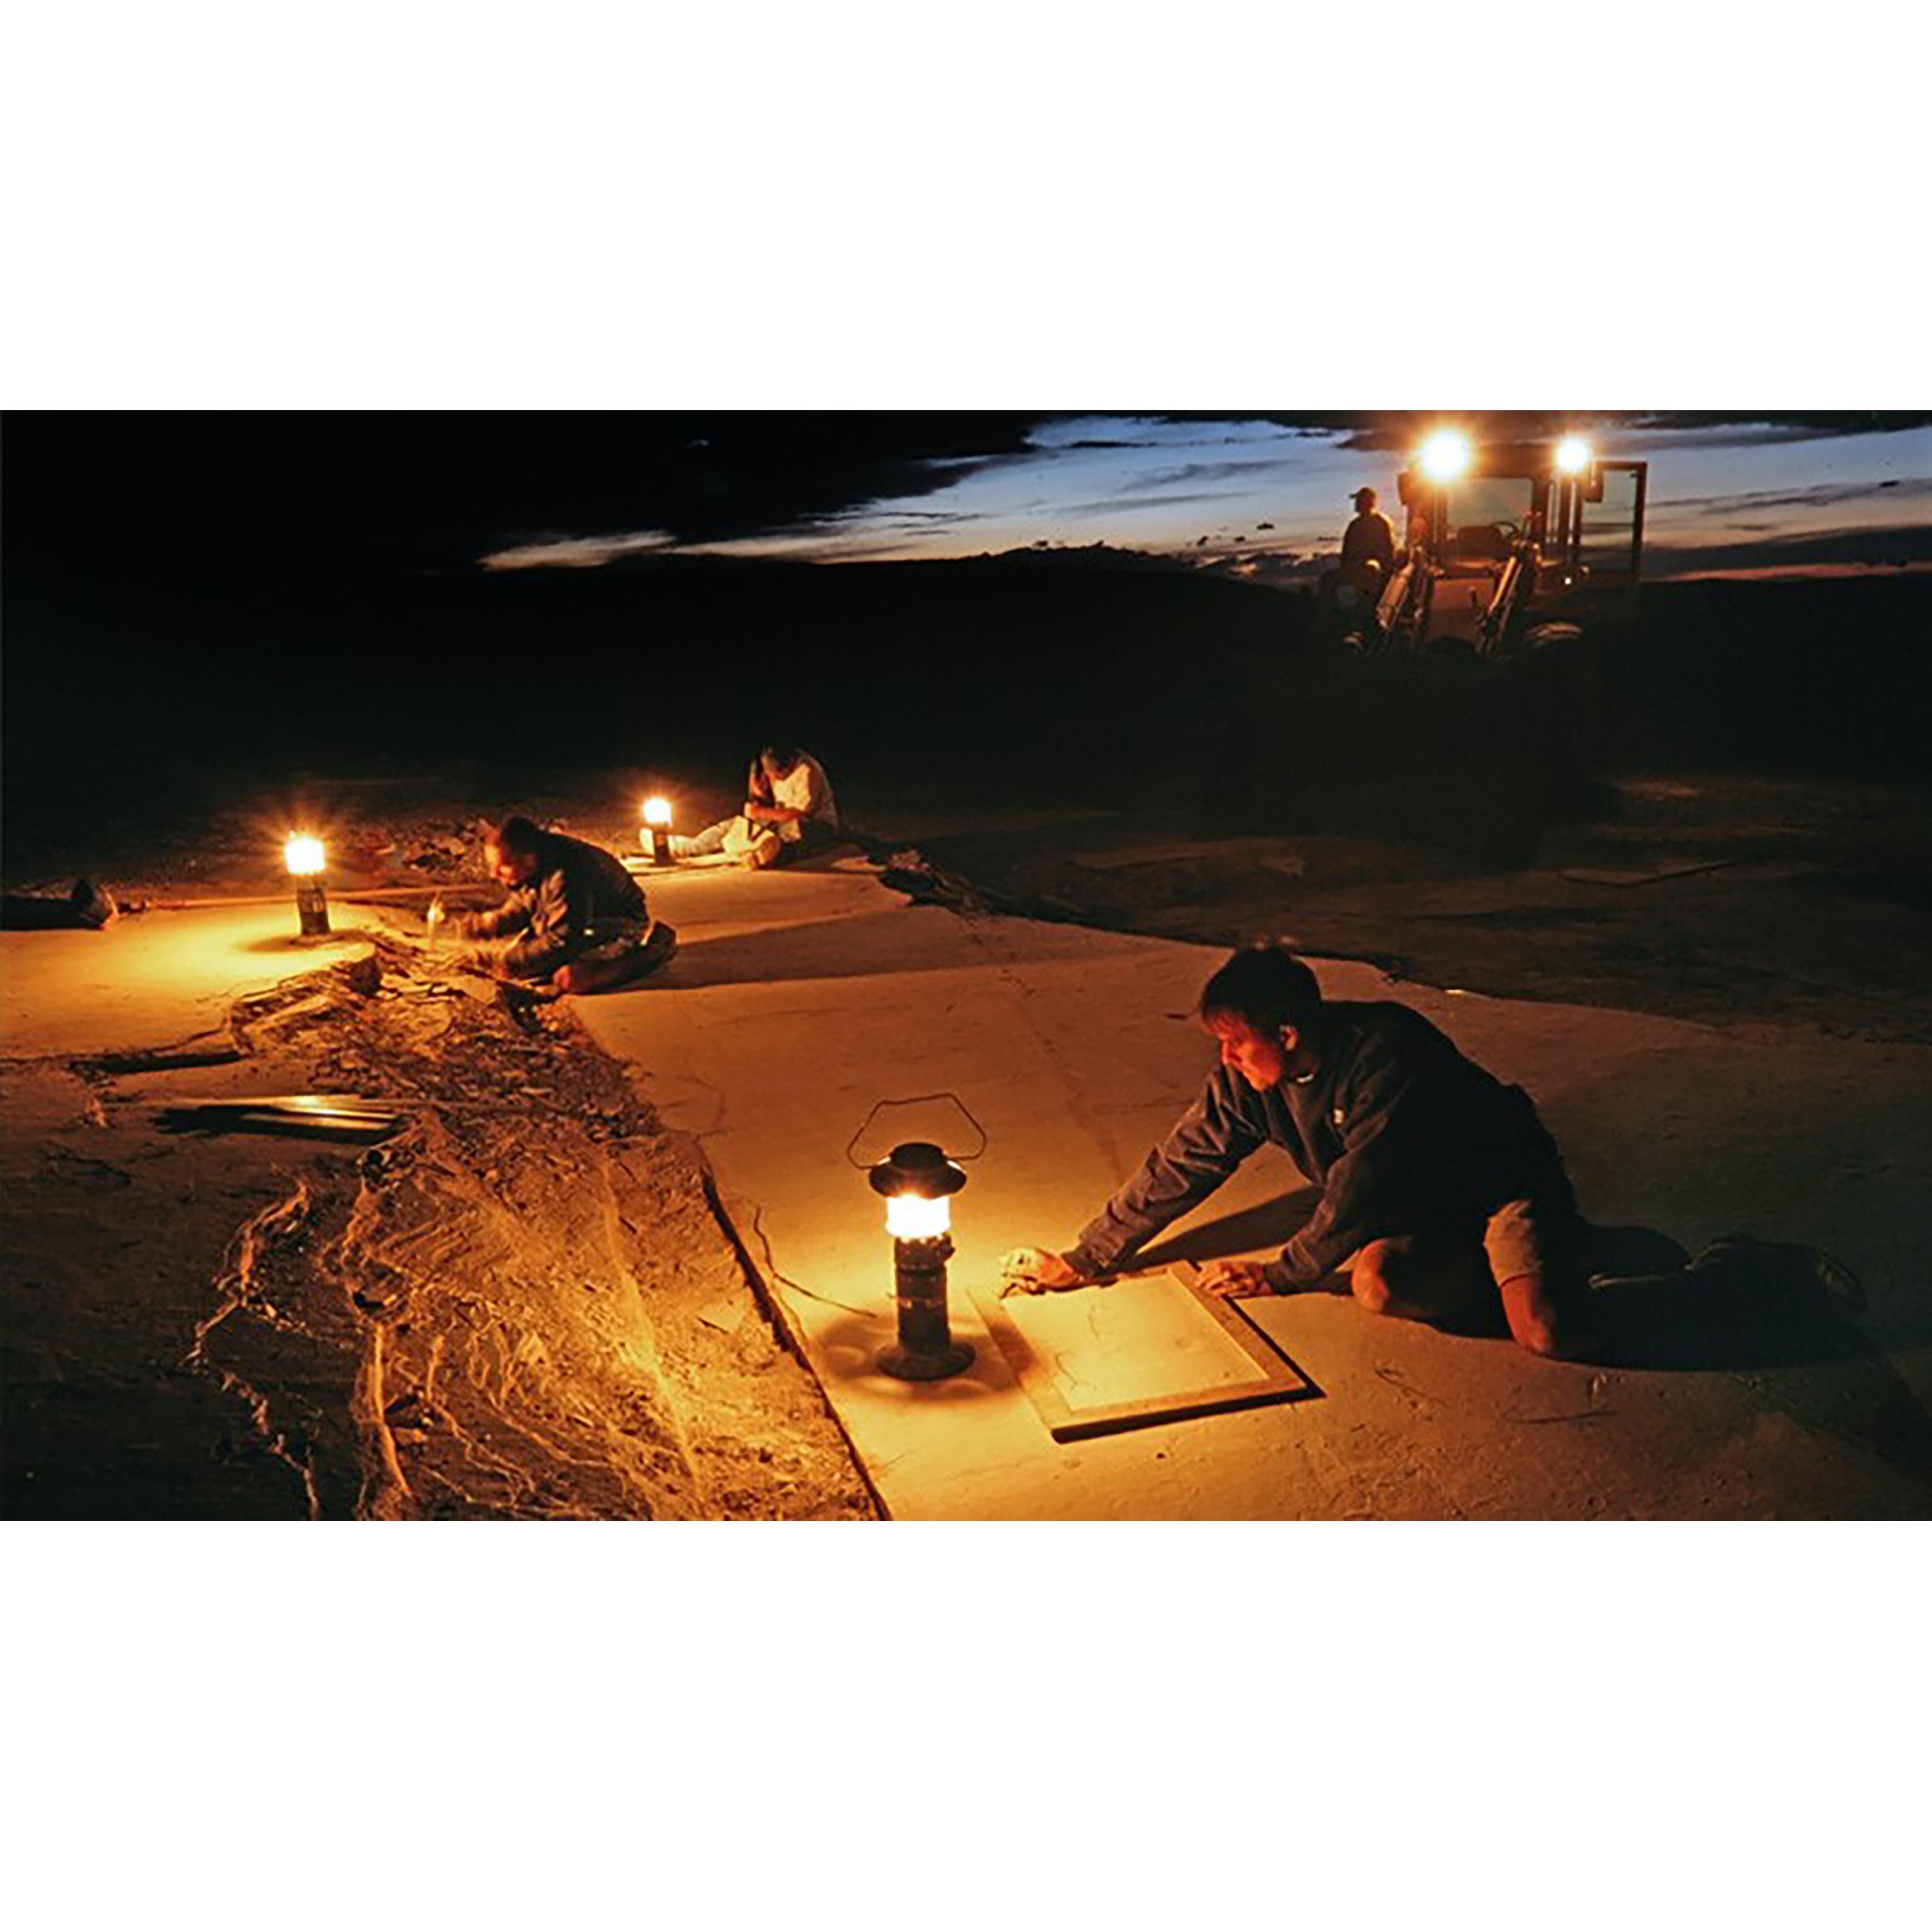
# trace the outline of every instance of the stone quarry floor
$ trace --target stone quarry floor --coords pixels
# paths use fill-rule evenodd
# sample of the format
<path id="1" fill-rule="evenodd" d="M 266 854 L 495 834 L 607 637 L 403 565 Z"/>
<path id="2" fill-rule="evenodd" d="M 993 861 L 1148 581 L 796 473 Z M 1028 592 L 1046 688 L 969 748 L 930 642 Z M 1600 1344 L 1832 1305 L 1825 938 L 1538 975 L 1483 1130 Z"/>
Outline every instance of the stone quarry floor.
<path id="1" fill-rule="evenodd" d="M 10 1514 L 854 1516 L 943 1518 L 1922 1517 L 1932 1502 L 1931 1047 L 1780 1022 L 1727 1023 L 1430 990 L 1360 962 L 1316 961 L 1332 994 L 1405 999 L 1540 1101 L 1594 1222 L 1648 1228 L 1690 1248 L 1732 1230 L 1825 1248 L 1862 1277 L 1869 1306 L 1854 1327 L 1794 1334 L 1711 1320 L 1670 1280 L 1622 1294 L 1615 1350 L 1589 1363 L 1538 1361 L 1508 1343 L 1379 1320 L 1322 1294 L 1243 1304 L 1314 1388 L 1310 1399 L 1060 1443 L 989 1333 L 984 1314 L 1007 1249 L 1064 1244 L 1192 1095 L 1209 1061 L 1190 1010 L 1220 946 L 912 902 L 854 856 L 821 868 L 759 876 L 718 866 L 647 874 L 652 904 L 683 936 L 672 966 L 633 992 L 568 1003 L 527 1030 L 436 976 L 406 940 L 415 914 L 364 910 L 362 934 L 320 952 L 291 946 L 285 904 L 143 914 L 102 933 L 8 933 L 1 942 Z M 1072 1410 L 1244 1375 L 1170 1275 L 1008 1308 Z M 876 1370 L 893 1326 L 890 1244 L 861 1168 L 896 1138 L 976 1148 L 987 1141 L 955 1206 L 952 1326 L 977 1352 L 970 1372 L 922 1388 Z M 158 1140 L 142 1112 L 160 1094 L 262 1090 L 262 1082 L 415 1093 L 439 1122 L 398 1166 L 268 1139 Z M 1156 1252 L 1172 1258 L 1266 1250 L 1308 1204 L 1285 1160 L 1265 1153 Z M 774 1344 L 747 1270 L 811 1367 Z M 363 957 L 382 968 L 373 994 L 347 973 Z"/>
<path id="2" fill-rule="evenodd" d="M 1618 1307 L 1614 1356 L 1578 1364 L 1532 1359 L 1507 1342 L 1372 1318 L 1346 1300 L 1317 1294 L 1243 1304 L 1320 1392 L 1314 1399 L 1057 1443 L 980 1317 L 1004 1252 L 1019 1244 L 1063 1245 L 1195 1091 L 1209 1058 L 1189 1014 L 1220 948 L 907 902 L 856 856 L 820 870 L 758 875 L 717 866 L 648 875 L 653 909 L 680 928 L 682 950 L 662 976 L 632 992 L 578 1003 L 579 1017 L 666 1123 L 697 1138 L 752 1263 L 772 1288 L 886 1508 L 902 1518 L 1922 1516 L 1932 1503 L 1932 1048 L 1761 1024 L 1724 1027 L 1586 1006 L 1487 999 L 1394 982 L 1372 965 L 1316 960 L 1332 996 L 1399 998 L 1418 1006 L 1487 1066 L 1532 1091 L 1567 1153 L 1586 1212 L 1595 1223 L 1647 1228 L 1694 1250 L 1725 1232 L 1824 1248 L 1862 1277 L 1869 1306 L 1855 1327 L 1772 1338 L 1735 1318 L 1713 1329 L 1681 1283 L 1635 1285 Z M 987 1138 L 954 1209 L 953 1330 L 977 1351 L 968 1373 L 924 1387 L 883 1376 L 874 1358 L 893 1330 L 890 1244 L 860 1165 L 896 1138 L 932 1138 L 970 1153 L 979 1137 L 950 1100 L 890 1110 L 850 1145 L 878 1102 L 952 1094 Z M 1060 1299 L 1037 1334 L 1070 1402 L 1144 1395 L 1163 1387 L 1150 1357 L 1171 1350 L 1167 1381 L 1220 1375 L 1184 1288 L 1160 1274 L 1126 1294 L 1101 1287 Z M 1286 1160 L 1266 1152 L 1156 1251 L 1171 1257 L 1264 1251 L 1307 1204 Z"/>

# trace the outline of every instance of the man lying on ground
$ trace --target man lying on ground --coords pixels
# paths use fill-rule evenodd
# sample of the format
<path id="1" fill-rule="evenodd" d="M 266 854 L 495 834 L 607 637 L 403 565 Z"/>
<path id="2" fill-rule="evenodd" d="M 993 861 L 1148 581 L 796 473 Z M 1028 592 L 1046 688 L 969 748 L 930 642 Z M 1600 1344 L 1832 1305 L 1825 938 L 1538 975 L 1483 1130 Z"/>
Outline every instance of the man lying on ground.
<path id="1" fill-rule="evenodd" d="M 1312 970 L 1282 947 L 1238 951 L 1206 983 L 1199 1017 L 1219 1042 L 1220 1062 L 1191 1108 L 1063 1256 L 1027 1250 L 1008 1261 L 1008 1286 L 1034 1291 L 1078 1287 L 1118 1270 L 1160 1231 L 1210 1195 L 1264 1142 L 1279 1145 L 1323 1194 L 1311 1220 L 1274 1262 L 1219 1262 L 1203 1272 L 1203 1286 L 1223 1296 L 1311 1289 L 1336 1276 L 1373 1312 L 1425 1321 L 1463 1319 L 1499 1305 L 1516 1340 L 1540 1354 L 1564 1353 L 1583 1284 L 1576 1205 L 1558 1150 L 1526 1094 L 1475 1066 L 1423 1016 L 1396 1003 L 1324 1001 Z"/>
<path id="2" fill-rule="evenodd" d="M 788 743 L 767 746 L 749 766 L 746 801 L 740 814 L 716 823 L 692 837 L 672 836 L 673 857 L 686 858 L 728 853 L 754 868 L 764 868 L 787 863 L 836 842 L 839 829 L 836 802 L 823 768 L 812 755 Z"/>
<path id="3" fill-rule="evenodd" d="M 644 892 L 616 856 L 596 846 L 512 815 L 486 832 L 485 866 L 510 894 L 504 906 L 488 913 L 452 915 L 448 926 L 458 942 L 451 955 L 454 962 L 508 980 L 537 983 L 538 998 L 594 992 L 632 982 L 662 967 L 676 950 L 676 930 L 649 914 Z"/>

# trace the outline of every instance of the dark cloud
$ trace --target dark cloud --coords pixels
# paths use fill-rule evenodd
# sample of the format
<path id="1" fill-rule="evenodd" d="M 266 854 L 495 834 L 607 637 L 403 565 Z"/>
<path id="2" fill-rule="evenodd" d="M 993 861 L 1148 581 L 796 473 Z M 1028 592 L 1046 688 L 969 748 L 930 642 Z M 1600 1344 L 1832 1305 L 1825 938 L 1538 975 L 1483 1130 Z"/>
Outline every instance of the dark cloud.
<path id="1" fill-rule="evenodd" d="M 1224 502 L 1240 493 L 1227 490 L 1177 491 L 1159 494 L 1130 494 L 1124 490 L 1119 495 L 1052 507 L 1055 518 L 1119 514 L 1124 510 L 1139 511 L 1154 507 Z"/>
<path id="2" fill-rule="evenodd" d="M 1701 447 L 1744 447 L 1828 439 L 1848 436 L 1907 433 L 1932 427 L 1932 412 L 1870 411 L 1802 413 L 1778 412 L 1720 413 L 1690 412 L 1658 412 L 1634 416 L 1624 420 L 1631 429 L 1655 431 L 1693 440 Z"/>
<path id="3" fill-rule="evenodd" d="M 1792 491 L 1766 491 L 1656 499 L 1654 507 L 1657 511 L 1754 514 L 1774 508 L 1822 509 L 1874 496 L 1880 489 L 1898 493 L 1889 502 L 1918 497 L 1932 497 L 1932 478 L 1890 479 L 1882 483 L 1822 484 Z"/>
<path id="4" fill-rule="evenodd" d="M 1701 447 L 1743 447 L 1859 435 L 1903 433 L 1932 426 L 1932 412 L 1848 412 L 1481 411 L 1365 412 L 1343 427 L 1342 448 L 1376 452 L 1407 450 L 1429 427 L 1446 418 L 1459 422 L 1482 437 L 1500 441 L 1542 440 L 1572 430 L 1674 436 L 1694 441 Z"/>
<path id="5" fill-rule="evenodd" d="M 1749 569 L 1768 572 L 1785 570 L 1896 568 L 1932 565 L 1932 526 L 1921 525 L 1884 529 L 1865 529 L 1806 533 L 1781 541 L 1672 544 L 1646 538 L 1644 572 L 1647 577 L 1666 578 L 1716 570 Z"/>
<path id="6" fill-rule="evenodd" d="M 884 496 L 917 497 L 1022 451 L 1038 416 L 989 413 L 677 412 L 673 413 L 10 415 L 7 424 L 7 534 L 10 562 L 22 554 L 129 570 L 285 568 L 296 559 L 404 569 L 464 568 L 487 554 L 560 535 L 574 540 L 662 532 L 679 544 L 726 540 L 830 518 Z"/>
<path id="7" fill-rule="evenodd" d="M 1277 471 L 1283 468 L 1285 459 L 1278 458 L 1235 459 L 1208 463 L 1188 463 L 1150 472 L 1130 478 L 1120 487 L 1122 497 L 1175 488 L 1184 484 L 1240 479 L 1251 477 L 1256 472 Z"/>

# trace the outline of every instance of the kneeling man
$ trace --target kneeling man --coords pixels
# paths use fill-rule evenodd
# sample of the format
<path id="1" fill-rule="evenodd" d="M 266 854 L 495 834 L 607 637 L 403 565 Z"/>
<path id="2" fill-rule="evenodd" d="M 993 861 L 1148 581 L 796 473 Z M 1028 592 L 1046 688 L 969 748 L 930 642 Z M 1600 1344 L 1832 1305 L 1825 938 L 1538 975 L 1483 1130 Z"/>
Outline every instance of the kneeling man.
<path id="1" fill-rule="evenodd" d="M 1220 1064 L 1192 1106 L 1064 1255 L 1030 1254 L 1011 1285 L 1033 1290 L 1072 1288 L 1116 1272 L 1162 1228 L 1206 1198 L 1263 1142 L 1279 1145 L 1323 1194 L 1311 1220 L 1272 1262 L 1218 1262 L 1204 1272 L 1204 1286 L 1222 1294 L 1298 1292 L 1336 1275 L 1370 1311 L 1420 1320 L 1452 1318 L 1498 1300 L 1515 1340 L 1540 1354 L 1563 1352 L 1564 1316 L 1580 1281 L 1575 1199 L 1557 1150 L 1526 1094 L 1475 1066 L 1423 1016 L 1397 1003 L 1324 1001 L 1312 970 L 1284 948 L 1264 946 L 1237 952 L 1207 983 L 1198 1004 L 1201 1018 L 1220 1043 Z"/>
<path id="2" fill-rule="evenodd" d="M 662 966 L 676 949 L 676 930 L 650 917 L 643 890 L 616 856 L 593 844 L 538 826 L 526 818 L 511 816 L 490 829 L 484 837 L 485 866 L 510 894 L 505 904 L 494 911 L 452 917 L 456 962 L 505 979 L 538 982 L 538 997 L 593 992 L 629 983 Z"/>

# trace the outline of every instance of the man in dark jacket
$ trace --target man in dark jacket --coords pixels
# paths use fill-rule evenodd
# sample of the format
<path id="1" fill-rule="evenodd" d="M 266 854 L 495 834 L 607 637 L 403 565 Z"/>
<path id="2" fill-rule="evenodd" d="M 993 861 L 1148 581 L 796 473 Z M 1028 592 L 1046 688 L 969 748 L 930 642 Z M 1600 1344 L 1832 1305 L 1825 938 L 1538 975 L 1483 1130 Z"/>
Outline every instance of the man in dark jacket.
<path id="1" fill-rule="evenodd" d="M 1576 1205 L 1558 1151 L 1526 1095 L 1475 1066 L 1423 1016 L 1396 1004 L 1324 1001 L 1311 970 L 1282 947 L 1265 946 L 1235 953 L 1203 989 L 1200 1016 L 1220 1044 L 1220 1064 L 1191 1108 L 1064 1256 L 1029 1252 L 1012 1285 L 1037 1290 L 1074 1287 L 1115 1272 L 1162 1229 L 1208 1196 L 1264 1142 L 1280 1146 L 1323 1194 L 1312 1218 L 1274 1262 L 1217 1263 L 1204 1274 L 1204 1284 L 1220 1294 L 1298 1292 L 1338 1275 L 1371 1311 L 1420 1320 L 1441 1319 L 1498 1299 L 1515 1340 L 1540 1354 L 1563 1352 L 1562 1314 L 1579 1282 Z"/>
<path id="2" fill-rule="evenodd" d="M 510 817 L 490 830 L 485 838 L 485 866 L 511 895 L 502 907 L 488 913 L 456 916 L 451 923 L 459 942 L 453 956 L 458 962 L 508 979 L 542 982 L 551 994 L 593 992 L 638 979 L 668 962 L 677 944 L 674 928 L 651 917 L 640 886 L 615 856 L 587 842 L 539 827 L 526 818 Z"/>

